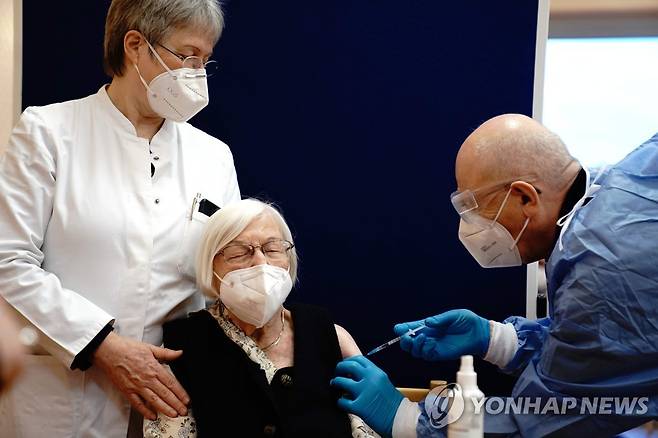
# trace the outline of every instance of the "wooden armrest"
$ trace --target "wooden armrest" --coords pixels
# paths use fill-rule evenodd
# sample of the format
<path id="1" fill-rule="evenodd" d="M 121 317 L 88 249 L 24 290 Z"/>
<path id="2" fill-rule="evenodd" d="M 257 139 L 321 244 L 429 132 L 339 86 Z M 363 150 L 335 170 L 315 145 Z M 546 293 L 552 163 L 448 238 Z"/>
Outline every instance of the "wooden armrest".
<path id="1" fill-rule="evenodd" d="M 396 388 L 402 393 L 404 397 L 408 398 L 411 402 L 419 402 L 426 398 L 426 397 L 433 388 L 445 386 L 448 383 L 444 380 L 431 380 L 430 383 L 429 388 L 418 388 L 400 387 Z"/>

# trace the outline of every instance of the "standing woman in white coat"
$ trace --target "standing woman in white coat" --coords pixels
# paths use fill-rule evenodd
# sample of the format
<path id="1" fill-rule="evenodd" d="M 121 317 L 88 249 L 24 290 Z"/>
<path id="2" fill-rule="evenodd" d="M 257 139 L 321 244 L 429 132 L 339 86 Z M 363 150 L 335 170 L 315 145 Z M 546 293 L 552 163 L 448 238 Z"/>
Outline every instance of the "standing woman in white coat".
<path id="1" fill-rule="evenodd" d="M 163 322 L 203 308 L 205 302 L 196 288 L 191 262 L 201 226 L 215 209 L 240 198 L 231 152 L 226 145 L 185 122 L 208 104 L 207 76 L 214 64 L 209 59 L 223 28 L 222 12 L 216 0 L 113 0 L 107 16 L 104 45 L 106 70 L 113 80 L 88 98 L 26 109 L 14 130 L 0 165 L 0 293 L 24 320 L 39 332 L 39 349 L 27 357 L 24 376 L 0 403 L 0 429 L 3 437 L 115 437 L 140 436 L 142 417 L 155 418 L 157 411 L 170 416 L 185 414 L 189 397 L 170 372 L 161 365 L 183 353 L 160 348 Z"/>

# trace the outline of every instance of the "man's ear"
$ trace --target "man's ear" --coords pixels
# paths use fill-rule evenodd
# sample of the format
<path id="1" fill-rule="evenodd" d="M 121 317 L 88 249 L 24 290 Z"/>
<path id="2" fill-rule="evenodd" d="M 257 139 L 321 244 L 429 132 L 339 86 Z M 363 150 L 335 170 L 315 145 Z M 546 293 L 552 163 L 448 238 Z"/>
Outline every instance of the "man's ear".
<path id="1" fill-rule="evenodd" d="M 139 56 L 139 49 L 145 42 L 145 40 L 141 33 L 135 30 L 130 30 L 125 34 L 124 39 L 124 46 L 125 60 L 126 64 L 130 65 L 134 64 L 138 64 Z"/>
<path id="2" fill-rule="evenodd" d="M 521 207 L 527 217 L 534 217 L 537 213 L 539 209 L 539 194 L 536 188 L 532 185 L 523 181 L 516 181 L 511 184 L 512 194 L 519 197 L 521 201 Z"/>

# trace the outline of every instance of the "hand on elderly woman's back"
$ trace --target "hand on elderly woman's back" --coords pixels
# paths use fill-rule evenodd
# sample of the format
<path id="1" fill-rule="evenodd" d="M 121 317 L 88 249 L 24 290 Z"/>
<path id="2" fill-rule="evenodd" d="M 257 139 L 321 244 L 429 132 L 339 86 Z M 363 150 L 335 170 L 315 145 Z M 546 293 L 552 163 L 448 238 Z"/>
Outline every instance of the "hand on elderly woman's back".
<path id="1" fill-rule="evenodd" d="M 183 352 L 158 347 L 111 333 L 102 343 L 94 354 L 93 365 L 102 369 L 115 386 L 124 394 L 134 408 L 140 412 L 145 418 L 155 420 L 157 415 L 152 408 L 170 417 L 187 414 L 186 406 L 189 402 L 189 397 L 183 388 L 173 375 L 161 364 L 177 359 Z"/>

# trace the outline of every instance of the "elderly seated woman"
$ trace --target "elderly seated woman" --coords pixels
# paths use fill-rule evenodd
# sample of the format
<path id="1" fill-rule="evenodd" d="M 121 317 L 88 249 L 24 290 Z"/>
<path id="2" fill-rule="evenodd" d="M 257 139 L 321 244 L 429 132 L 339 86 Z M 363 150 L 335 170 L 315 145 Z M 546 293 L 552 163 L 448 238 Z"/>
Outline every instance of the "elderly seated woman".
<path id="1" fill-rule="evenodd" d="M 334 323 L 324 309 L 303 304 L 283 305 L 296 280 L 298 260 L 290 230 L 281 214 L 270 205 L 254 199 L 246 199 L 228 205 L 213 215 L 206 225 L 197 257 L 197 282 L 201 290 L 216 301 L 209 309 L 190 314 L 186 319 L 169 322 L 164 327 L 164 343 L 167 348 L 183 350 L 182 356 L 171 364 L 173 372 L 191 396 L 191 413 L 186 417 L 170 418 L 160 415 L 157 421 L 145 421 L 145 437 L 263 437 L 367 437 L 378 436 L 361 420 L 338 409 L 336 402 L 339 396 L 329 385 L 340 359 L 361 354 L 349 332 Z"/>

